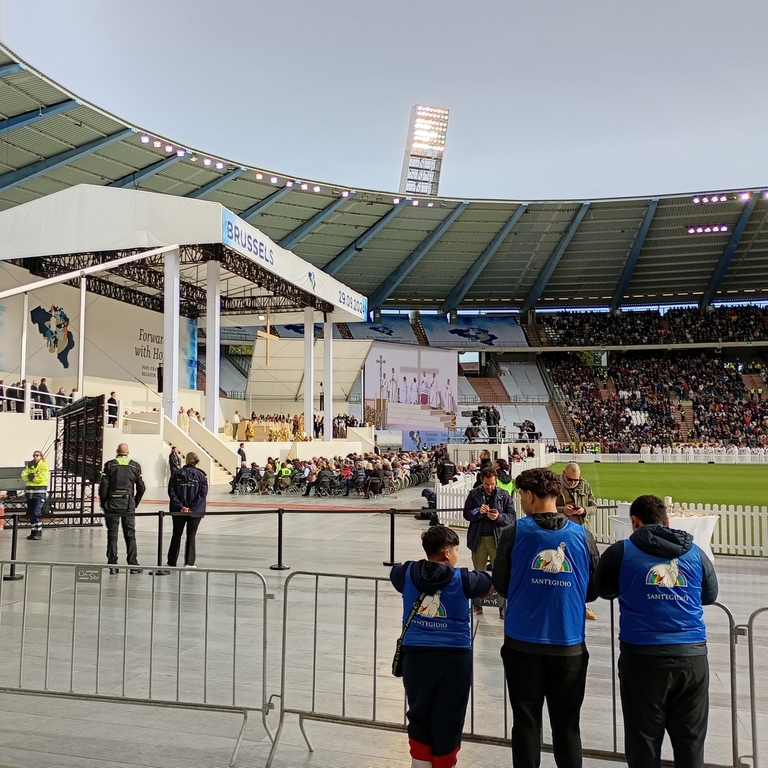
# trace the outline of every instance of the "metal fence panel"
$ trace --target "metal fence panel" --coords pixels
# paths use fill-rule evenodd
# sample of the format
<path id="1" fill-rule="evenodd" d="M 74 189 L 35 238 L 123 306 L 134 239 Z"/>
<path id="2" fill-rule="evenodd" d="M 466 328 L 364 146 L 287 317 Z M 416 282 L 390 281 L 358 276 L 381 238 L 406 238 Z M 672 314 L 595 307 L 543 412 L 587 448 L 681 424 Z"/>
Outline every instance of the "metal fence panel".
<path id="1" fill-rule="evenodd" d="M 24 693 L 236 712 L 244 718 L 235 753 L 242 738 L 249 710 L 261 712 L 264 726 L 271 738 L 267 722 L 267 584 L 259 572 L 218 569 L 166 568 L 163 577 L 147 570 L 133 574 L 125 568 L 110 576 L 108 566 L 16 561 L 16 571 L 24 580 L 0 582 L 0 692 Z M 9 563 L 0 561 L 1 573 Z"/>

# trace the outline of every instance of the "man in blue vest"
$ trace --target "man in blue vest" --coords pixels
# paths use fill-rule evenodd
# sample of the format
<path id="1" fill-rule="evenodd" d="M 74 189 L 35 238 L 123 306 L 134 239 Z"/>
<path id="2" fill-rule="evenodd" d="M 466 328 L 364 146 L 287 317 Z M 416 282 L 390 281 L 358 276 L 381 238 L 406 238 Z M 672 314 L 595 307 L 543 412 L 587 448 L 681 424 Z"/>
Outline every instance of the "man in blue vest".
<path id="1" fill-rule="evenodd" d="M 651 495 L 637 497 L 630 507 L 633 532 L 629 539 L 617 542 L 605 551 L 595 574 L 601 598 L 612 599 L 618 597 L 620 609 L 620 644 L 619 675 L 625 730 L 625 751 L 629 768 L 659 768 L 664 730 L 669 733 L 676 767 L 701 768 L 708 717 L 708 686 L 709 676 L 703 606 L 714 603 L 719 588 L 713 565 L 687 532 L 669 529 L 666 508 L 662 500 Z"/>
<path id="2" fill-rule="evenodd" d="M 556 508 L 556 501 L 561 489 L 558 477 L 549 469 L 537 468 L 522 472 L 515 480 L 525 517 L 511 523 L 501 532 L 492 577 L 497 592 L 508 599 L 504 625 L 505 637 L 501 651 L 513 714 L 512 753 L 514 768 L 539 768 L 543 704 L 546 699 L 552 731 L 554 757 L 558 768 L 582 768 L 582 749 L 580 731 L 580 711 L 584 696 L 588 658 L 585 642 L 584 604 L 598 597 L 591 577 L 600 557 L 594 539 L 586 528 L 571 521 Z"/>

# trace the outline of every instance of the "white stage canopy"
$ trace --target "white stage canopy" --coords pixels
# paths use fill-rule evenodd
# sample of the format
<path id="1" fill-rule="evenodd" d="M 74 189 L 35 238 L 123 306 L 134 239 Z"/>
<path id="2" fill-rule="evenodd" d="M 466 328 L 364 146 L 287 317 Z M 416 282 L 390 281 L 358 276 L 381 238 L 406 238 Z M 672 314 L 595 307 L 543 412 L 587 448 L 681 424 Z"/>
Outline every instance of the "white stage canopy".
<path id="1" fill-rule="evenodd" d="M 302 401 L 305 391 L 304 368 L 304 341 L 297 339 L 282 339 L 270 341 L 270 364 L 266 366 L 266 340 L 258 339 L 255 344 L 246 392 L 246 400 L 249 396 L 256 400 Z M 354 384 L 360 374 L 372 345 L 370 341 L 333 340 L 333 394 L 339 400 L 347 400 Z M 322 365 L 314 369 L 314 393 L 320 393 L 320 384 L 325 380 Z M 314 340 L 315 355 L 323 360 L 324 350 L 324 340 Z M 326 382 L 324 388 L 328 393 L 328 387 Z"/>
<path id="2" fill-rule="evenodd" d="M 367 318 L 367 298 L 274 242 L 258 230 L 218 203 L 134 190 L 87 185 L 79 185 L 0 212 L 0 260 L 161 247 L 174 244 L 189 245 L 220 243 L 299 288 L 315 295 L 334 307 L 330 320 L 337 322 L 358 322 Z"/>

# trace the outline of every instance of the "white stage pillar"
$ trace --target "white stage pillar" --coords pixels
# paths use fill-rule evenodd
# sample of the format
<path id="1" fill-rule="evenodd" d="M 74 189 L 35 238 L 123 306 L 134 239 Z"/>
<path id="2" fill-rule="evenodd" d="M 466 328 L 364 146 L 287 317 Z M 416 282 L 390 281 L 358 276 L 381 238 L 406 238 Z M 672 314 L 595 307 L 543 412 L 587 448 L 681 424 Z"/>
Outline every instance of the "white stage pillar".
<path id="1" fill-rule="evenodd" d="M 206 355 L 205 426 L 217 436 L 219 428 L 220 353 L 220 262 L 210 259 L 207 263 L 206 331 Z"/>
<path id="2" fill-rule="evenodd" d="M 313 430 L 314 370 L 314 308 L 305 306 L 304 313 L 304 430 L 311 438 L 314 434 Z"/>
<path id="3" fill-rule="evenodd" d="M 179 374 L 178 367 L 179 363 L 180 291 L 180 254 L 178 248 L 164 253 L 164 324 L 163 363 L 163 414 L 176 423 L 178 408 Z"/>
<path id="4" fill-rule="evenodd" d="M 323 441 L 332 441 L 333 435 L 333 322 L 325 318 L 324 325 L 324 372 L 323 376 L 324 392 L 324 428 Z"/>
<path id="5" fill-rule="evenodd" d="M 24 381 L 26 377 L 26 365 L 27 343 L 27 334 L 29 311 L 28 312 L 29 300 L 26 291 L 23 295 L 23 313 L 22 324 L 21 345 L 20 368 L 20 381 Z"/>
<path id="6" fill-rule="evenodd" d="M 78 393 L 83 393 L 84 371 L 85 333 L 85 319 L 86 307 L 87 285 L 88 277 L 81 277 L 80 284 L 80 318 L 79 322 L 80 330 L 80 345 L 78 359 L 77 384 L 77 389 Z M 118 411 L 119 416 L 122 411 Z"/>

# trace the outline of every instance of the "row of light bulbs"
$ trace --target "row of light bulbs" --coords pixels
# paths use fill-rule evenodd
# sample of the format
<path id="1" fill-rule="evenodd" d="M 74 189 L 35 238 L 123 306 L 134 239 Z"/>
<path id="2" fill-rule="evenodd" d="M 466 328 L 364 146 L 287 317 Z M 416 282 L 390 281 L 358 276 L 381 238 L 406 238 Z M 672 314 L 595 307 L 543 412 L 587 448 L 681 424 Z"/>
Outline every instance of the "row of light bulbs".
<path id="1" fill-rule="evenodd" d="M 140 137 L 141 143 L 146 145 L 150 144 L 157 149 L 163 148 L 168 155 L 175 154 L 179 157 L 189 157 L 191 162 L 198 162 L 199 157 L 185 148 L 177 147 L 160 139 L 145 134 Z M 298 185 L 302 191 L 312 191 L 316 193 L 321 193 L 323 188 L 319 185 L 310 185 L 309 183 L 286 179 L 284 185 L 289 188 Z M 204 157 L 201 164 L 206 167 L 213 166 L 218 170 L 223 170 L 227 167 L 225 162 L 214 158 Z M 281 178 L 273 175 L 268 178 L 269 183 L 276 185 L 281 184 Z M 266 175 L 260 171 L 255 171 L 255 180 L 262 181 Z M 349 197 L 349 190 L 342 190 L 339 195 L 344 198 Z"/>

